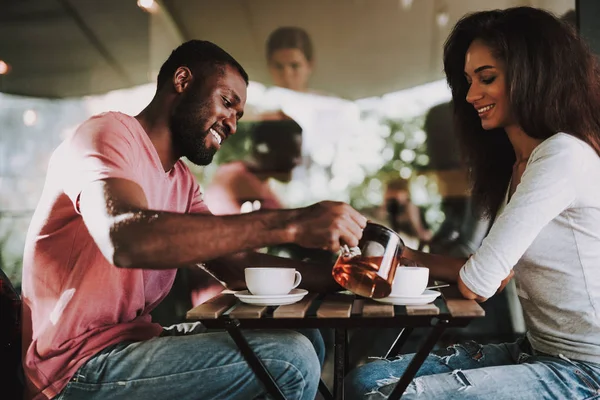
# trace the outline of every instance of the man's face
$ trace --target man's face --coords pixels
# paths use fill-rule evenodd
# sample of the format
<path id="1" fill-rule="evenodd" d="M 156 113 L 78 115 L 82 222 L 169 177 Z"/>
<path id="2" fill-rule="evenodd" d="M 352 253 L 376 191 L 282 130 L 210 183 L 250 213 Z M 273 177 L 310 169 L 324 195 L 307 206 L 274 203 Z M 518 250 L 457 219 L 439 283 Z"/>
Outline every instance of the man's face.
<path id="1" fill-rule="evenodd" d="M 170 117 L 169 124 L 176 153 L 179 157 L 184 156 L 194 164 L 202 166 L 210 164 L 214 155 L 224 140 L 230 135 L 234 134 L 237 129 L 237 122 L 242 115 L 246 101 L 246 83 L 237 70 L 231 66 L 227 65 L 222 67 L 218 67 L 203 81 L 194 80 L 181 96 L 181 100 L 175 107 Z"/>

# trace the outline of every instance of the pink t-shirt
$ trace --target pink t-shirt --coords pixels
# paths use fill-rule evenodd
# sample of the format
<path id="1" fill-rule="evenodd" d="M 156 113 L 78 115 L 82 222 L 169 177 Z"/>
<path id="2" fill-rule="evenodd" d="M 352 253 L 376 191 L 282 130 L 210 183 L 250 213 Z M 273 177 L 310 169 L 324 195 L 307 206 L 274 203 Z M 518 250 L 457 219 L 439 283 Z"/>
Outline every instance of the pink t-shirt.
<path id="1" fill-rule="evenodd" d="M 140 124 L 135 118 L 119 113 L 106 113 L 89 119 L 69 138 L 56 149 L 50 160 L 44 190 L 31 222 L 26 241 L 23 264 L 23 336 L 24 364 L 29 398 L 41 399 L 52 398 L 62 390 L 79 367 L 95 354 L 108 346 L 125 340 L 142 341 L 158 336 L 162 330 L 161 326 L 151 322 L 150 311 L 169 293 L 177 270 L 151 270 L 118 268 L 111 264 L 102 254 L 89 233 L 77 208 L 79 194 L 90 182 L 110 178 L 120 178 L 134 181 L 143 189 L 150 209 L 183 213 L 208 212 L 201 198 L 200 188 L 187 166 L 179 160 L 169 172 L 164 171 L 155 148 Z"/>

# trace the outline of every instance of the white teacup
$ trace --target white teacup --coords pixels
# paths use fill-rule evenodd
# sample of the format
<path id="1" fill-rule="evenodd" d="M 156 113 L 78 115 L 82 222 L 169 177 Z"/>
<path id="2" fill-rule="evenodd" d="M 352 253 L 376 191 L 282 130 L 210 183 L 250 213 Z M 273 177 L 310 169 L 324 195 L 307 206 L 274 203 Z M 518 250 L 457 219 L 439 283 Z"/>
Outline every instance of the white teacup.
<path id="1" fill-rule="evenodd" d="M 429 275 L 429 269 L 424 267 L 404 266 L 399 265 L 396 270 L 391 292 L 391 296 L 410 297 L 420 296 L 425 290 L 427 286 Z"/>
<path id="2" fill-rule="evenodd" d="M 254 295 L 266 296 L 267 295 L 284 295 L 289 294 L 291 290 L 297 287 L 301 281 L 301 274 L 293 268 L 271 268 L 249 267 L 245 269 L 245 279 L 248 290 Z"/>

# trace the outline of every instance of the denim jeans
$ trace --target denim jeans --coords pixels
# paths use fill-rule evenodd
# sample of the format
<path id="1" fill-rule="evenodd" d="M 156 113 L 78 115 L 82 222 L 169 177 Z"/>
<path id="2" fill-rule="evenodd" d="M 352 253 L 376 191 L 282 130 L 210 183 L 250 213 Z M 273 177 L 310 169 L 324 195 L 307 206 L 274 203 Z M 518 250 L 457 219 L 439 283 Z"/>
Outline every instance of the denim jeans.
<path id="1" fill-rule="evenodd" d="M 453 399 L 534 400 L 545 399 L 600 399 L 600 364 L 587 363 L 571 360 L 563 356 L 556 357 L 532 351 L 527 339 L 523 338 L 514 343 L 495 345 L 481 345 L 470 341 L 433 352 L 429 355 L 415 377 L 406 390 L 403 399 L 436 400 Z M 389 359 L 379 359 L 354 370 L 346 377 L 345 388 L 347 399 L 386 399 L 413 357 L 412 353 Z"/>
<path id="2" fill-rule="evenodd" d="M 123 342 L 110 346 L 94 356 L 80 368 L 65 388 L 56 398 L 61 400 L 150 399 L 196 399 L 209 400 L 266 398 L 263 386 L 252 371 L 227 332 L 200 332 L 204 329 L 199 323 L 191 324 L 180 324 L 166 329 L 161 337 L 141 342 Z M 314 400 L 317 391 L 324 354 L 324 341 L 317 330 L 291 331 L 270 331 L 244 330 L 244 335 L 255 352 L 272 375 L 283 392 L 288 399 Z"/>

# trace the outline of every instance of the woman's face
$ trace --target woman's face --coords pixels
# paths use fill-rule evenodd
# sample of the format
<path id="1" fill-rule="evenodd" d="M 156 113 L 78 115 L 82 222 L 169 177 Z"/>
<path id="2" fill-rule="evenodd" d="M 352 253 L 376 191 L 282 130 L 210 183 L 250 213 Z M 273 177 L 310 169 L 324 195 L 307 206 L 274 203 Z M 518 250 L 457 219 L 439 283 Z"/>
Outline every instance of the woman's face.
<path id="1" fill-rule="evenodd" d="M 493 56 L 492 49 L 480 40 L 474 40 L 465 54 L 465 76 L 470 86 L 467 94 L 466 99 L 477 110 L 483 129 L 503 128 L 514 123 L 510 107 L 506 79 L 506 68 L 503 62 Z"/>
<path id="2" fill-rule="evenodd" d="M 289 89 L 302 92 L 307 90 L 309 77 L 312 71 L 312 65 L 306 58 L 300 49 L 292 48 L 275 50 L 272 54 L 268 63 L 270 73 L 275 85 Z"/>

